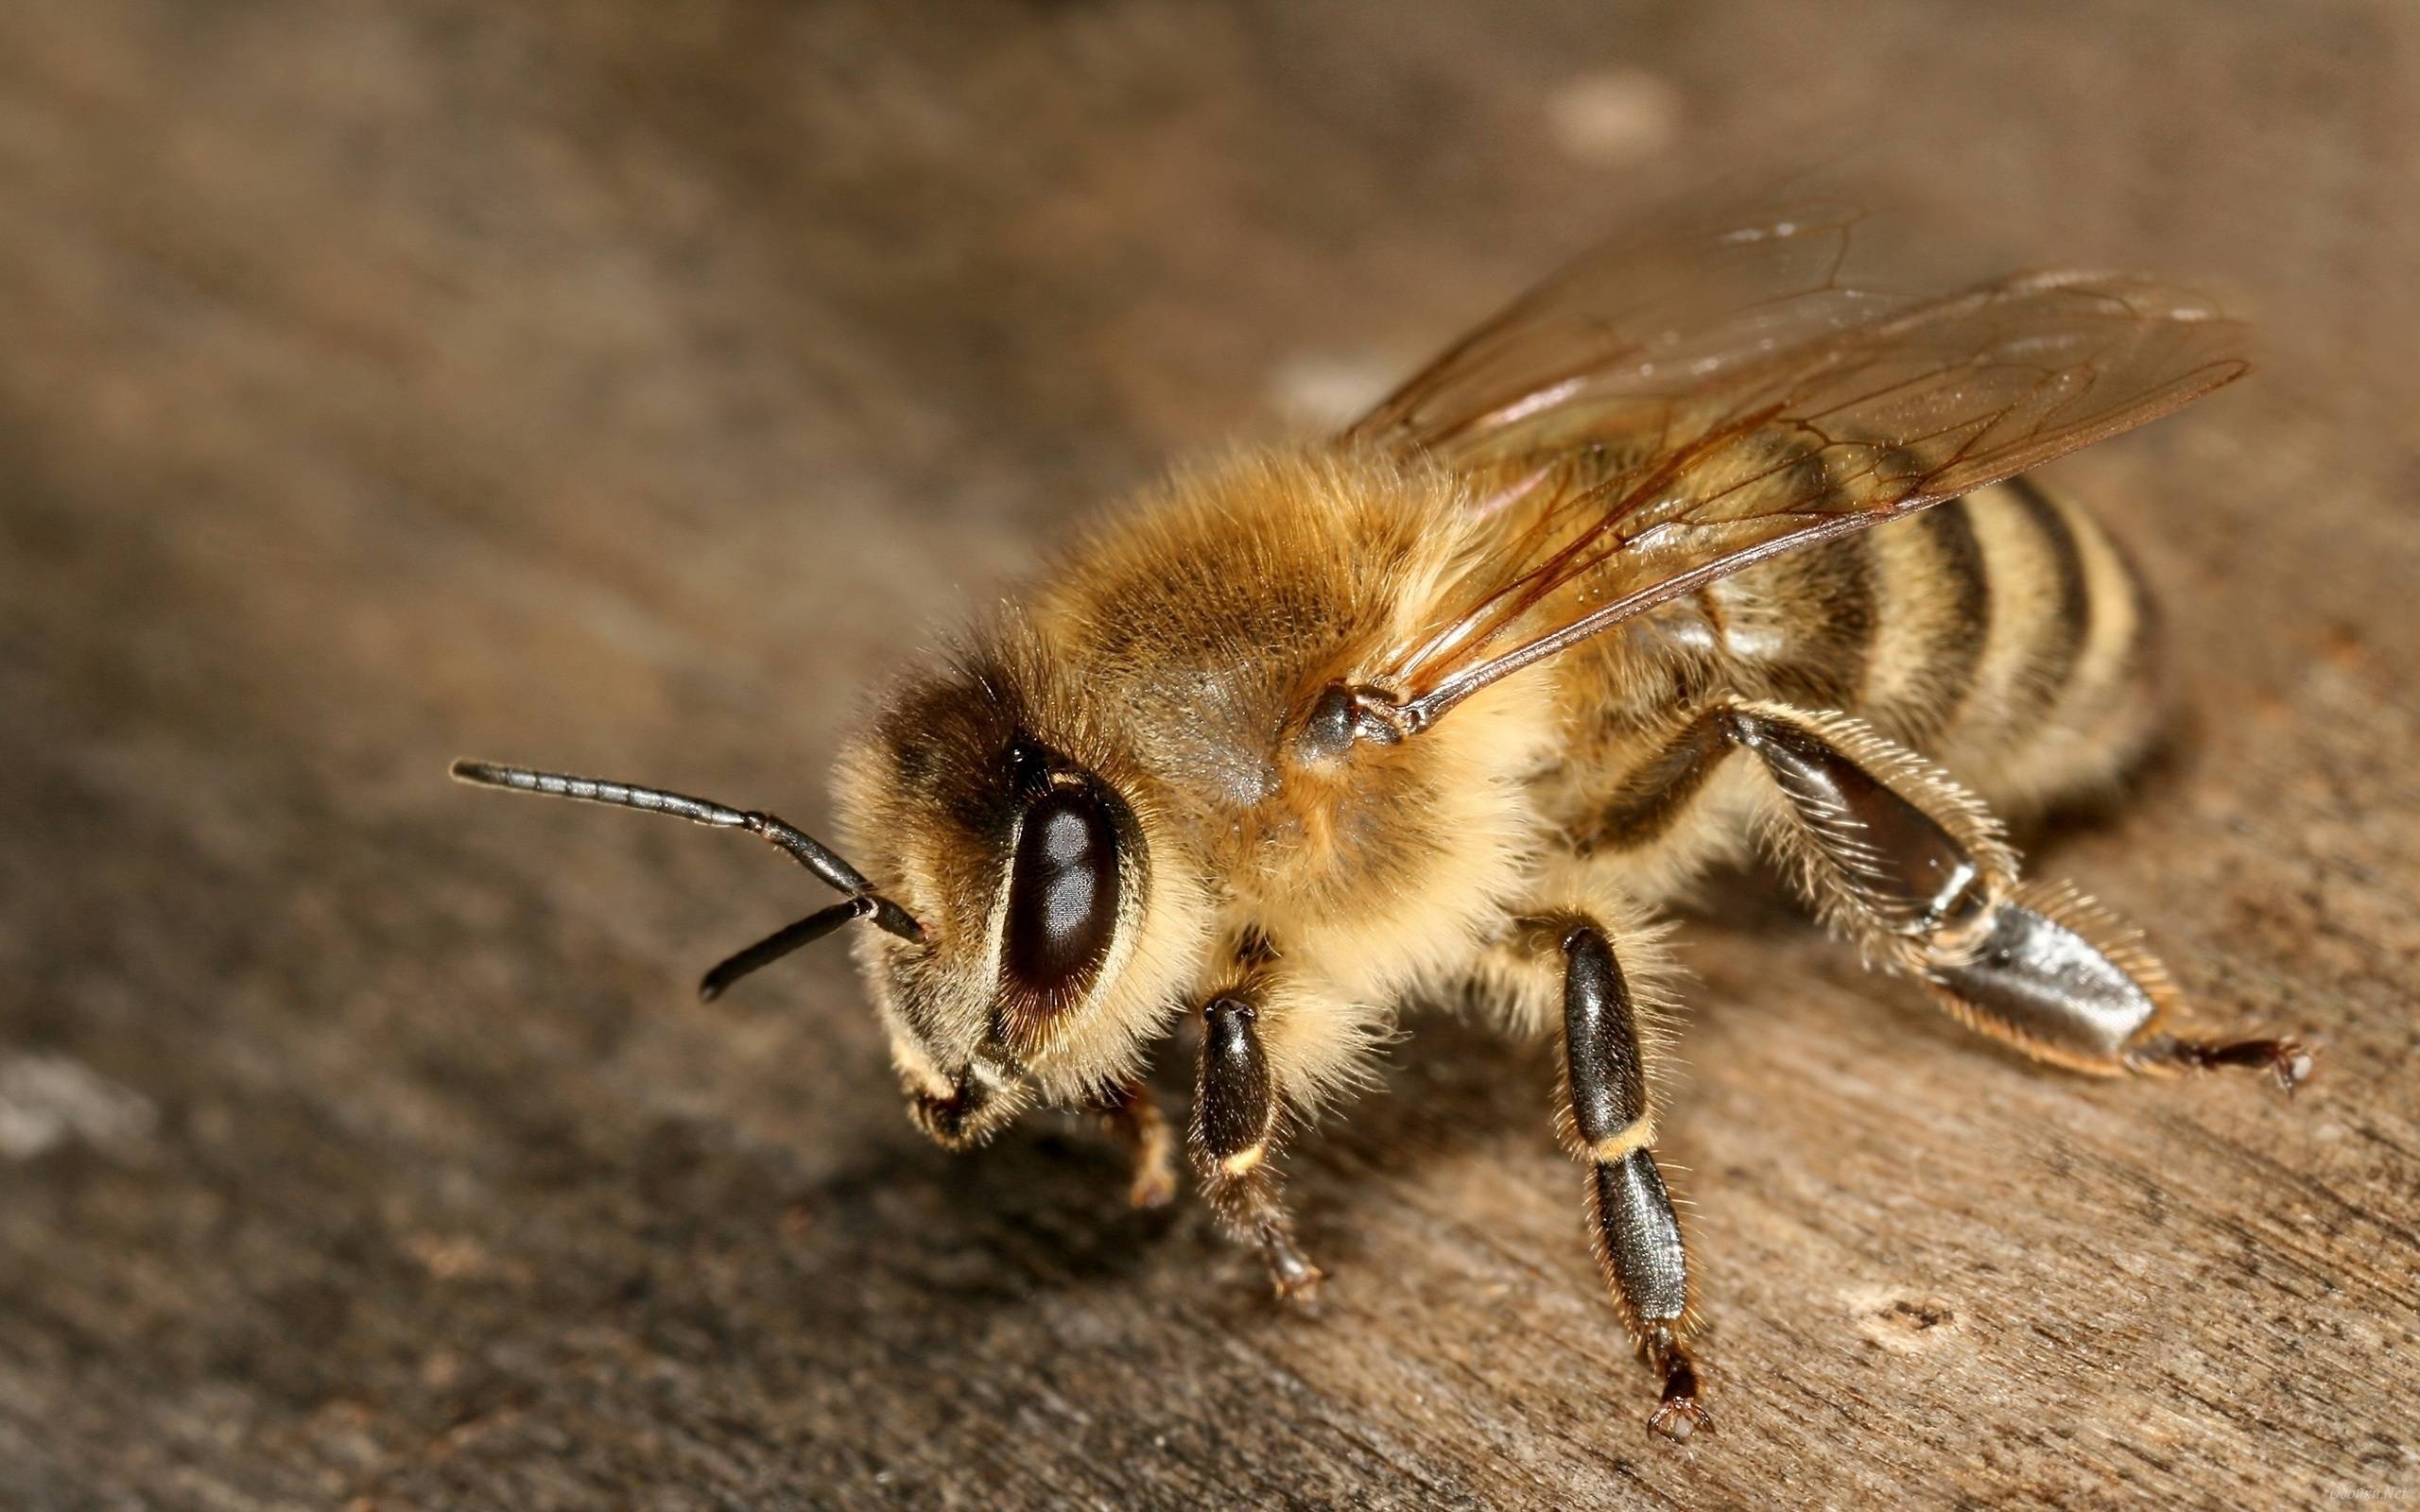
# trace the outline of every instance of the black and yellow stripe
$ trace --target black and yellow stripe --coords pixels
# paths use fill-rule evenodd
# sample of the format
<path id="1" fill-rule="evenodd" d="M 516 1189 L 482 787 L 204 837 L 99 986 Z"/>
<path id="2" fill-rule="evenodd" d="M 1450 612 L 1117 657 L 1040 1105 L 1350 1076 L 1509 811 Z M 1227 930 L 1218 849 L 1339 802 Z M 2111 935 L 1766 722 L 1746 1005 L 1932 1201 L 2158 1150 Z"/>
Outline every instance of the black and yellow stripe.
<path id="1" fill-rule="evenodd" d="M 1888 738 L 1936 758 L 1993 804 L 2026 811 L 2105 785 L 2142 747 L 2158 717 L 2151 693 L 2155 622 L 2141 579 L 2115 543 L 2085 512 L 2027 479 L 2017 479 L 1883 526 L 1795 553 L 1718 582 L 1670 610 L 1672 656 L 1697 659 L 1685 677 L 1584 677 L 1571 694 L 1578 704 L 1597 696 L 1603 711 L 1564 766 L 1557 804 L 1567 809 L 1576 843 L 1584 850 L 1640 849 L 1673 840 L 1704 803 L 1709 764 L 1720 754 L 1685 710 L 1628 706 L 1679 681 L 1742 697 L 1861 716 Z"/>

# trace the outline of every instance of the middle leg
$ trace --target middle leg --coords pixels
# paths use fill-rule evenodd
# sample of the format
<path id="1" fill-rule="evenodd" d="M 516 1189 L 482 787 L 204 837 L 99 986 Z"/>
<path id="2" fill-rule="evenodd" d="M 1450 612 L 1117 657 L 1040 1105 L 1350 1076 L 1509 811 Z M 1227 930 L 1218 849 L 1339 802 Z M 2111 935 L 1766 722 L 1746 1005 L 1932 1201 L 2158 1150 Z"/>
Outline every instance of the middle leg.
<path id="1" fill-rule="evenodd" d="M 1649 1427 L 1680 1440 L 1711 1422 L 1700 1400 L 1698 1372 L 1685 1342 L 1695 1322 L 1685 1246 L 1673 1205 L 1651 1148 L 1656 1134 L 1637 1004 L 1605 927 L 1588 918 L 1557 919 L 1552 938 L 1563 961 L 1563 1080 L 1556 1125 L 1568 1150 L 1587 1164 L 1587 1210 L 1592 1247 L 1636 1347 L 1661 1380 L 1661 1398 Z"/>

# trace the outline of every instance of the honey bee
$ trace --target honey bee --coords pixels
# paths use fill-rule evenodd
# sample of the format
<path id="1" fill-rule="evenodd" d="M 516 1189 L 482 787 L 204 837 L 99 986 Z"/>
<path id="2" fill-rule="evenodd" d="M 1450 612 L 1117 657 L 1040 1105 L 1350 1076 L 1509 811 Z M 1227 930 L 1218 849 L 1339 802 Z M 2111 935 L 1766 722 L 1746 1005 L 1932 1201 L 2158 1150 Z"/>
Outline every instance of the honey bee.
<path id="1" fill-rule="evenodd" d="M 1369 1069 L 1407 1003 L 1466 998 L 1516 1033 L 1560 1042 L 1555 1129 L 1584 1173 L 1589 1235 L 1617 1310 L 1661 1390 L 1648 1424 L 1678 1439 L 1708 1421 L 1689 1342 L 1701 1320 L 1681 1227 L 1656 1159 L 1656 1074 L 1676 1006 L 1659 915 L 1712 867 L 1761 857 L 1871 969 L 1914 979 L 1958 1020 L 2045 1061 L 2103 1075 L 2251 1066 L 2290 1092 L 2311 1062 L 2292 1040 L 2187 1037 L 2176 986 L 2128 927 L 2066 885 L 2024 879 L 2001 820 L 2108 786 L 2157 730 L 2156 618 L 2135 568 L 2091 517 L 2020 473 L 2071 450 L 2165 415 L 2245 373 L 2240 329 L 2190 293 L 2133 276 L 2034 272 L 1934 297 L 1877 292 L 1841 277 L 1858 212 L 1806 203 L 1648 246 L 1591 252 L 1478 329 L 1331 441 L 1236 453 L 1167 481 L 1095 525 L 1026 593 L 897 688 L 839 760 L 835 803 L 854 864 L 780 818 L 656 789 L 463 761 L 460 781 L 646 810 L 758 834 L 844 896 L 710 971 L 703 996 L 848 923 L 917 1125 L 947 1148 L 978 1144 L 1035 1102 L 1097 1113 L 1132 1150 L 1136 1204 L 1173 1195 L 1175 1142 L 1143 1081 L 1153 1047 L 1190 1019 L 1201 1045 L 1185 1148 L 1206 1202 L 1292 1297 L 1321 1282 L 1281 1201 L 1276 1152 Z"/>

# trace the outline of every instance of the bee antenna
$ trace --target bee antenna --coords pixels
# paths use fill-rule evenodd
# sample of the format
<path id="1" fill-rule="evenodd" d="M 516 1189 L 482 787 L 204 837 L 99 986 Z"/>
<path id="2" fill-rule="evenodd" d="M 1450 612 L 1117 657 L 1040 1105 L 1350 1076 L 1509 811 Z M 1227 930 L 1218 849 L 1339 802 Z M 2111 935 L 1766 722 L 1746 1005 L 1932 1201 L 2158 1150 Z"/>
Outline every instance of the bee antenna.
<path id="1" fill-rule="evenodd" d="M 717 968 L 707 980 L 711 986 L 720 977 L 722 986 L 855 919 L 870 919 L 884 931 L 911 941 L 922 941 L 923 933 L 916 920 L 895 903 L 876 893 L 864 876 L 830 848 L 775 816 L 731 806 L 666 790 L 459 759 L 449 767 L 453 780 L 471 784 L 666 814 L 709 827 L 744 830 L 776 846 L 826 884 L 848 896 L 847 901 L 796 924 Z M 777 940 L 785 943 L 764 954 Z M 821 923 L 810 934 L 805 926 Z"/>
<path id="2" fill-rule="evenodd" d="M 797 921 L 723 960 L 705 973 L 698 988 L 700 1002 L 714 1002 L 735 982 L 779 960 L 852 921 L 873 917 L 881 905 L 872 895 L 844 899 Z"/>

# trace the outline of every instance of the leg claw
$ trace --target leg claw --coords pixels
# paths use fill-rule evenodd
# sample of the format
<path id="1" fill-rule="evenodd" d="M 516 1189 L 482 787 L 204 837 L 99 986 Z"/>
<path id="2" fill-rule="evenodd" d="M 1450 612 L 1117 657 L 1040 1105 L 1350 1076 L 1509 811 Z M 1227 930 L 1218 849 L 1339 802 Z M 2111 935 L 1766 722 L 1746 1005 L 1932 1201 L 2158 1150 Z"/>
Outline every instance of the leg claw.
<path id="1" fill-rule="evenodd" d="M 2314 1068 L 2314 1054 L 2292 1039 L 2256 1039 L 2215 1044 L 2189 1040 L 2173 1042 L 2168 1056 L 2178 1064 L 2196 1070 L 2238 1067 L 2267 1071 L 2282 1092 L 2290 1096 L 2309 1078 Z"/>
<path id="2" fill-rule="evenodd" d="M 1663 1381 L 1661 1402 L 1647 1423 L 1650 1430 L 1680 1443 L 1701 1429 L 1711 1433 L 1714 1423 L 1698 1398 L 1699 1380 L 1691 1358 L 1680 1345 L 1659 1331 L 1659 1335 L 1651 1345 L 1651 1358 L 1658 1363 Z"/>
<path id="3" fill-rule="evenodd" d="M 1312 1300 L 1326 1274 L 1306 1258 L 1287 1238 L 1276 1236 L 1267 1240 L 1266 1257 L 1274 1295 L 1282 1300 L 1300 1303 Z"/>
<path id="4" fill-rule="evenodd" d="M 1675 1442 L 1684 1442 L 1701 1429 L 1711 1432 L 1714 1426 L 1713 1419 L 1694 1396 L 1666 1398 L 1648 1420 L 1649 1431 L 1663 1435 Z"/>
<path id="5" fill-rule="evenodd" d="M 1154 1210 L 1168 1206 L 1177 1195 L 1177 1179 L 1171 1163 L 1163 1160 L 1155 1164 L 1147 1164 L 1137 1168 L 1130 1187 L 1129 1201 L 1137 1210 Z"/>
<path id="6" fill-rule="evenodd" d="M 2292 1040 L 2275 1041 L 2270 1069 L 2281 1091 L 2290 1097 L 2312 1074 L 2315 1062 L 2313 1054 Z"/>

